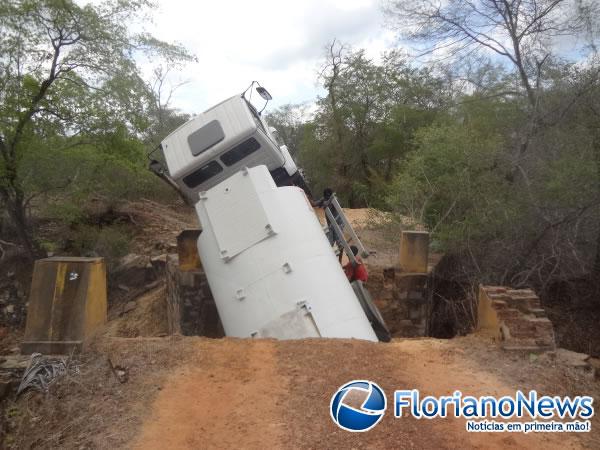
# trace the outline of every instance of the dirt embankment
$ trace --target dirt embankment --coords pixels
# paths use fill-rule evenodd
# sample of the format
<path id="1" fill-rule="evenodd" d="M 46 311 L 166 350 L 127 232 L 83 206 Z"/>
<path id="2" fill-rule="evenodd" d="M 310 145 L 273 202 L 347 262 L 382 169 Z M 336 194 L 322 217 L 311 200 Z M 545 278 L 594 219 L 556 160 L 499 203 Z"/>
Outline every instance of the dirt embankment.
<path id="1" fill-rule="evenodd" d="M 474 337 L 446 340 L 423 339 L 394 341 L 389 345 L 350 340 L 307 340 L 293 341 L 181 338 L 106 338 L 94 347 L 99 352 L 81 365 L 80 373 L 62 381 L 48 398 L 35 394 L 21 401 L 28 404 L 27 408 L 13 406 L 15 425 L 10 443 L 13 448 L 158 448 L 460 448 L 543 448 L 547 449 L 600 448 L 599 419 L 593 418 L 592 433 L 572 434 L 466 433 L 464 419 L 395 419 L 390 405 L 381 423 L 367 433 L 348 433 L 337 428 L 329 416 L 330 397 L 339 386 L 353 379 L 371 379 L 383 387 L 390 403 L 394 389 L 420 389 L 423 395 L 450 395 L 458 388 L 465 395 L 514 395 L 515 390 L 535 389 L 546 395 L 586 394 L 598 398 L 598 385 L 555 365 L 551 359 L 509 355 Z M 121 385 L 108 369 L 105 357 L 128 369 L 129 380 Z"/>

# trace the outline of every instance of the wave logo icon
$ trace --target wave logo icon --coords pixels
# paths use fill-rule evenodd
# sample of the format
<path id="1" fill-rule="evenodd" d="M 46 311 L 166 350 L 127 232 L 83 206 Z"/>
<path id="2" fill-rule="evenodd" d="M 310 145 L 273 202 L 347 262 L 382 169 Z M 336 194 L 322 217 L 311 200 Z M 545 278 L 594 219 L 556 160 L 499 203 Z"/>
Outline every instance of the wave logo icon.
<path id="1" fill-rule="evenodd" d="M 339 388 L 331 398 L 330 407 L 330 413 L 333 421 L 342 429 L 352 432 L 364 432 L 369 430 L 375 426 L 381 419 L 384 415 L 387 404 L 385 393 L 376 383 L 366 380 L 353 380 Z"/>

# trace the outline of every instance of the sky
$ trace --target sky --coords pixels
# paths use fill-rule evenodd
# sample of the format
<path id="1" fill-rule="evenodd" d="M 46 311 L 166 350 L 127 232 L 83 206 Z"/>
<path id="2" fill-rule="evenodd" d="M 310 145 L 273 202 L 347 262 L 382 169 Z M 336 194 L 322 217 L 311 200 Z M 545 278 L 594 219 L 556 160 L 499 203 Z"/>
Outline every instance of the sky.
<path id="1" fill-rule="evenodd" d="M 313 102 L 323 92 L 317 82 L 318 71 L 328 42 L 335 38 L 355 48 L 364 48 L 369 56 L 377 57 L 383 50 L 394 46 L 394 34 L 383 26 L 384 20 L 380 0 L 210 0 L 158 0 L 158 10 L 153 11 L 153 24 L 146 28 L 159 39 L 182 44 L 198 58 L 198 63 L 191 63 L 171 75 L 171 83 L 187 82 L 175 91 L 170 105 L 188 113 L 198 113 L 223 100 L 244 90 L 255 79 L 269 90 L 274 98 L 267 110 L 289 103 Z"/>

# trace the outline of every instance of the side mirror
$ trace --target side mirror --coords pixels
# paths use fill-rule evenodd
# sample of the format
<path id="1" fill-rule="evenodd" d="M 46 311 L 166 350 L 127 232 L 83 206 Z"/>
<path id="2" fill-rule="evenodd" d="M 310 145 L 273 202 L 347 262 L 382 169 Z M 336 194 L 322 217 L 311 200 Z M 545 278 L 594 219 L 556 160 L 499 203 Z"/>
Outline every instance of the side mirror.
<path id="1" fill-rule="evenodd" d="M 257 85 L 256 90 L 261 97 L 265 100 L 268 101 L 272 100 L 272 96 L 271 95 L 265 88 L 261 86 L 258 86 Z"/>

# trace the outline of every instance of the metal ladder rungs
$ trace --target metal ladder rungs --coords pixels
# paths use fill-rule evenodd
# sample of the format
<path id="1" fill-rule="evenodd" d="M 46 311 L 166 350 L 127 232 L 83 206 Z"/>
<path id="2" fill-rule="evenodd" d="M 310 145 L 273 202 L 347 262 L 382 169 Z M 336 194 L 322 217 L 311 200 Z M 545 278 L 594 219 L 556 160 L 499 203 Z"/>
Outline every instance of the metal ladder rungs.
<path id="1" fill-rule="evenodd" d="M 351 262 L 356 263 L 357 261 L 350 248 L 350 243 L 354 242 L 358 248 L 361 255 L 366 258 L 369 254 L 356 234 L 352 226 L 346 217 L 334 193 L 324 206 L 325 214 L 329 221 L 329 229 L 333 228 L 335 234 L 339 240 L 339 243 Z M 337 211 L 337 217 L 341 218 L 342 224 L 339 224 L 335 216 L 333 215 L 332 210 Z M 346 239 L 344 232 L 347 231 L 350 235 L 348 239 Z"/>

